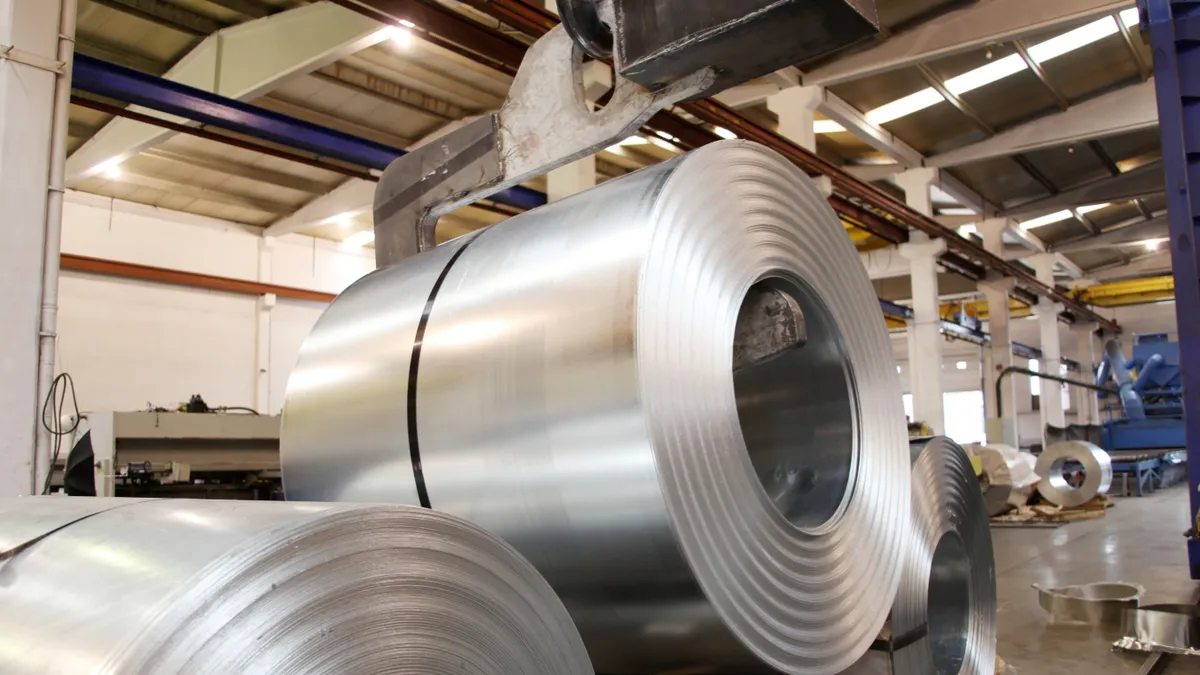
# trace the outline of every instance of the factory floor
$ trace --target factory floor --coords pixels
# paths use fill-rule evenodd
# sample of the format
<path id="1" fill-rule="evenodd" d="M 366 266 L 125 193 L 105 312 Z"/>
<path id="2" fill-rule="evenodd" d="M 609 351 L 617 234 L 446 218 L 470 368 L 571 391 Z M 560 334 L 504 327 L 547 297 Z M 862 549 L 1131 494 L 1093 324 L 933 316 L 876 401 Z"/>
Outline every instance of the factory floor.
<path id="1" fill-rule="evenodd" d="M 1103 581 L 1122 581 L 1140 584 L 1146 588 L 1143 604 L 1168 603 L 1195 603 L 1200 597 L 1200 583 L 1189 579 L 1184 532 L 1188 523 L 1187 483 L 1141 498 L 1119 498 L 1103 519 L 1072 522 L 1056 529 L 993 528 L 998 592 L 998 654 L 1009 666 L 1010 675 L 1059 675 L 1075 673 L 1091 675 L 1137 675 L 1145 656 L 1116 652 L 1110 647 L 1114 637 L 1088 628 L 1049 626 L 1031 583 L 1051 587 Z M 1164 674 L 1200 673 L 1200 657 L 1176 657 Z"/>

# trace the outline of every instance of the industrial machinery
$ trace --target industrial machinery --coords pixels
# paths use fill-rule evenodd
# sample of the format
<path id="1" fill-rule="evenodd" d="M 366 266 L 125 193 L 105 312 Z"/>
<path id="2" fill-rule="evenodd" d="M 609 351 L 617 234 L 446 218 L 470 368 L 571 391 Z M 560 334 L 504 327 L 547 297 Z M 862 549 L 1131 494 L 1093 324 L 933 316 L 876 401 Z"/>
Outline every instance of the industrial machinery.
<path id="1" fill-rule="evenodd" d="M 79 435 L 70 453 L 60 460 L 61 468 L 52 484 L 72 495 L 100 496 L 224 498 L 229 499 L 281 499 L 279 445 L 280 417 L 241 413 L 117 412 L 87 412 L 87 431 Z"/>
<path id="2" fill-rule="evenodd" d="M 1103 425 L 1102 446 L 1111 451 L 1158 449 L 1175 449 L 1185 447 L 1183 383 L 1178 343 L 1171 341 L 1166 334 L 1135 335 L 1131 359 L 1126 362 L 1117 341 L 1108 341 L 1105 355 L 1097 371 L 1097 382 L 1103 386 L 1110 376 L 1118 387 L 1119 405 L 1107 408 L 1110 418 Z"/>

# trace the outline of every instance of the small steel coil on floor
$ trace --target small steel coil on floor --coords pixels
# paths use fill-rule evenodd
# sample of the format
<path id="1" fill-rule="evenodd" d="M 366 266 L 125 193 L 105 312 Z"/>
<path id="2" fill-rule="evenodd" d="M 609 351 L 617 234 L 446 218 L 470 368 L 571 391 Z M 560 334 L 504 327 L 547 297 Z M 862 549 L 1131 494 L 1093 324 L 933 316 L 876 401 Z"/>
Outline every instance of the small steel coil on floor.
<path id="1" fill-rule="evenodd" d="M 898 584 L 909 510 L 908 454 L 899 387 L 890 345 L 871 284 L 841 223 L 811 180 L 786 159 L 754 143 L 720 142 L 516 217 L 363 278 L 331 305 L 304 345 L 286 396 L 281 444 L 285 491 L 290 499 L 418 503 L 466 518 L 500 535 L 535 564 L 571 610 L 599 673 L 645 673 L 704 667 L 706 672 L 829 675 L 850 666 L 873 641 L 887 616 Z M 751 298 L 778 300 L 802 315 L 803 345 L 735 371 L 735 332 Z"/>
<path id="2" fill-rule="evenodd" d="M 584 646 L 565 608 L 533 567 L 504 542 L 473 525 L 444 514 L 400 506 L 363 506 L 262 502 L 37 497 L 0 500 L 0 672 L 10 675 L 93 673 L 99 675 L 347 675 L 392 672 L 450 675 L 465 673 L 592 674 Z"/>
<path id="3" fill-rule="evenodd" d="M 1037 488 L 1040 495 L 1050 503 L 1066 507 L 1081 506 L 1096 497 L 1106 495 L 1112 484 L 1113 474 L 1111 459 L 1106 451 L 1086 441 L 1065 441 L 1049 445 L 1038 458 L 1036 472 L 1041 478 Z M 1076 463 L 1082 466 L 1084 473 L 1083 483 L 1073 487 L 1065 477 L 1064 470 L 1068 463 Z"/>
<path id="4" fill-rule="evenodd" d="M 970 460 L 964 450 L 948 438 L 936 437 L 924 447 L 912 466 L 912 544 L 890 620 L 890 632 L 845 675 L 991 675 L 995 670 L 996 640 L 996 612 L 995 563 L 987 512 Z"/>

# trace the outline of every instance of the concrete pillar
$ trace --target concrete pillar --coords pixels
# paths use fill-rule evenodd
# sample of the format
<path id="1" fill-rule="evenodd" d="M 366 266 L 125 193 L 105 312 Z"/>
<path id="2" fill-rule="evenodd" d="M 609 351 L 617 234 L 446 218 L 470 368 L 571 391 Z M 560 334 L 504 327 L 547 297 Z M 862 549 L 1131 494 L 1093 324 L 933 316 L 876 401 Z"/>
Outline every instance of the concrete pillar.
<path id="1" fill-rule="evenodd" d="M 580 159 L 565 166 L 554 169 L 547 173 L 547 199 L 553 202 L 594 187 L 597 182 L 595 154 Z M 596 101 L 612 87 L 612 74 L 608 64 L 597 61 L 590 61 L 584 65 L 583 79 L 584 83 L 584 94 L 590 104 L 594 106 Z M 547 6 L 556 5 L 555 0 L 547 0 Z"/>
<path id="2" fill-rule="evenodd" d="M 1043 297 L 1034 309 L 1039 324 L 1041 343 L 1040 347 L 1043 354 L 1040 364 L 1042 372 L 1054 375 L 1061 374 L 1062 352 L 1058 315 L 1063 311 L 1063 306 Z M 1061 428 L 1066 426 L 1061 384 L 1044 379 L 1041 384 L 1040 407 L 1044 433 L 1045 424 Z M 1032 257 L 1030 261 L 1034 267 L 1039 281 L 1051 287 L 1055 285 L 1054 274 L 1057 256 L 1053 254 L 1040 254 Z"/>
<path id="3" fill-rule="evenodd" d="M 1082 366 L 1077 378 L 1087 382 L 1093 382 L 1099 352 L 1096 335 L 1098 323 L 1082 323 L 1071 327 L 1074 345 L 1072 358 Z M 1079 387 L 1072 387 L 1073 395 L 1072 401 L 1076 411 L 1078 423 L 1085 425 L 1098 425 L 1100 421 L 1099 403 L 1097 392 Z"/>
<path id="4" fill-rule="evenodd" d="M 912 286 L 913 317 L 908 326 L 908 344 L 911 388 L 913 396 L 914 421 L 925 422 L 937 434 L 944 433 L 944 419 L 942 373 L 942 342 L 937 279 L 938 269 L 938 256 L 945 251 L 946 243 L 941 240 L 926 241 L 912 241 L 900 247 L 900 253 L 909 260 Z"/>
<path id="5" fill-rule="evenodd" d="M 778 131 L 783 137 L 812 152 L 816 152 L 816 135 L 814 129 L 815 111 L 823 100 L 824 92 L 820 87 L 789 87 L 767 98 L 767 108 L 779 118 Z"/>
<path id="6" fill-rule="evenodd" d="M 938 170 L 934 168 L 920 168 L 906 171 L 896 174 L 893 180 L 904 191 L 907 205 L 922 214 L 932 218 L 933 214 L 931 190 L 938 178 Z"/>
<path id="7" fill-rule="evenodd" d="M 0 44 L 13 47 L 7 58 L 0 60 L 0 204 L 4 204 L 0 227 L 0 343 L 0 498 L 33 494 L 36 480 L 35 445 L 40 409 L 37 392 L 47 197 L 56 74 L 51 70 L 57 59 L 60 2 L 48 0 L 0 0 Z"/>
<path id="8" fill-rule="evenodd" d="M 992 338 L 983 351 L 984 397 L 985 404 L 987 441 L 994 443 L 1002 443 L 1019 448 L 1015 381 L 1012 375 L 999 379 L 1004 370 L 1014 365 L 1010 328 L 1009 297 L 1014 285 L 1012 278 L 993 278 L 980 283 L 979 287 L 986 299 L 988 308 L 988 319 L 986 329 Z M 983 238 L 985 250 L 1001 255 L 1003 249 L 1002 234 L 1009 224 L 1005 219 L 991 219 L 979 224 L 978 230 Z M 997 381 L 1001 383 L 997 397 Z"/>

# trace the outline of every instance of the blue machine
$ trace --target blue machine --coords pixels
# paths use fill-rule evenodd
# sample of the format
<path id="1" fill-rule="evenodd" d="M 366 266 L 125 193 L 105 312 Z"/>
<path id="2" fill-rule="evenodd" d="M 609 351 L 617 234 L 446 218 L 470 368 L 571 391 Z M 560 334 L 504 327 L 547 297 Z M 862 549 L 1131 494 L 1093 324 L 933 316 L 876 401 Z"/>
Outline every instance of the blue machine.
<path id="1" fill-rule="evenodd" d="M 1125 361 L 1118 344 L 1111 340 L 1106 346 L 1106 354 L 1097 371 L 1097 384 L 1104 385 L 1111 376 L 1119 390 L 1120 405 L 1107 408 L 1110 416 L 1102 428 L 1102 446 L 1109 451 L 1164 449 L 1178 449 L 1186 447 L 1186 432 L 1184 421 L 1183 379 L 1178 343 L 1170 341 L 1165 333 L 1135 336 L 1132 359 Z M 1111 418 L 1112 413 L 1120 410 L 1124 415 L 1119 418 Z"/>

